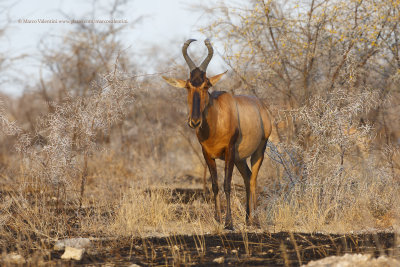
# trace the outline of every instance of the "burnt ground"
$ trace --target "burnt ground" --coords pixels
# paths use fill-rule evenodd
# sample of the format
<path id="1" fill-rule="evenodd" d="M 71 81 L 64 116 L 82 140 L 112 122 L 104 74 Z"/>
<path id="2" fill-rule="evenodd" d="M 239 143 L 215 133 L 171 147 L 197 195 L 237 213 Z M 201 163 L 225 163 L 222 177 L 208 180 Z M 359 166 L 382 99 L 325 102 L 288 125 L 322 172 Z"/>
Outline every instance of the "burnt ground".
<path id="1" fill-rule="evenodd" d="M 227 231 L 216 235 L 174 235 L 167 237 L 155 237 L 143 238 L 137 237 L 116 239 L 98 239 L 92 242 L 93 246 L 86 251 L 81 261 L 67 261 L 61 260 L 62 251 L 52 251 L 53 244 L 48 244 L 48 252 L 44 260 L 50 266 L 66 266 L 81 265 L 100 266 L 107 264 L 118 266 L 128 266 L 132 264 L 143 266 L 215 266 L 219 265 L 228 266 L 296 266 L 333 255 L 342 255 L 346 253 L 366 253 L 376 256 L 385 255 L 396 258 L 400 258 L 400 247 L 394 233 L 383 232 L 379 233 L 351 234 L 340 235 L 334 234 L 321 234 L 278 232 L 280 233 L 252 233 Z M 200 190 L 176 189 L 172 193 L 172 201 L 178 200 L 182 203 L 189 203 L 194 199 L 202 199 L 209 202 L 209 194 L 205 194 Z M 85 214 L 90 213 L 90 209 L 79 211 Z M 222 260 L 222 264 L 215 262 L 216 258 Z M 71 237 L 75 235 L 71 231 Z"/>
<path id="2" fill-rule="evenodd" d="M 221 265 L 213 261 L 218 258 L 223 257 L 225 266 L 297 266 L 332 255 L 342 255 L 346 253 L 367 253 L 375 256 L 386 255 L 396 258 L 400 258 L 399 249 L 395 245 L 395 235 L 391 233 L 385 233 L 350 235 L 334 235 L 314 234 L 279 232 L 281 233 L 236 233 L 229 232 L 218 235 L 207 235 L 195 236 L 179 235 L 162 238 L 148 238 L 142 239 L 138 238 L 109 241 L 98 241 L 94 243 L 95 249 L 90 249 L 80 262 L 62 262 L 60 259 L 62 252 L 53 252 L 51 256 L 54 263 L 70 265 L 74 264 L 81 265 L 91 264 L 98 265 L 110 263 L 120 266 L 135 264 L 142 266 L 158 266 L 162 265 L 181 266 L 214 266 Z"/>

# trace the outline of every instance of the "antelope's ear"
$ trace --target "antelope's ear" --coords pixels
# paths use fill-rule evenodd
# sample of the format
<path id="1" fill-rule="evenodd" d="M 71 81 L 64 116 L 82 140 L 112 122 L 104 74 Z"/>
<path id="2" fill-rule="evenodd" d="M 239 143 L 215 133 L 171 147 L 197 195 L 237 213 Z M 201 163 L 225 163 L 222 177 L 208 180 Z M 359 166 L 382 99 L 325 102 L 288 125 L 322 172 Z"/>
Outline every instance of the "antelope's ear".
<path id="1" fill-rule="evenodd" d="M 214 86 L 222 77 L 227 71 L 226 71 L 222 73 L 209 78 L 209 80 L 212 86 Z"/>
<path id="2" fill-rule="evenodd" d="M 163 79 L 169 84 L 175 87 L 180 88 L 185 88 L 186 86 L 186 81 L 184 80 L 172 78 L 167 78 L 169 77 L 162 76 Z"/>

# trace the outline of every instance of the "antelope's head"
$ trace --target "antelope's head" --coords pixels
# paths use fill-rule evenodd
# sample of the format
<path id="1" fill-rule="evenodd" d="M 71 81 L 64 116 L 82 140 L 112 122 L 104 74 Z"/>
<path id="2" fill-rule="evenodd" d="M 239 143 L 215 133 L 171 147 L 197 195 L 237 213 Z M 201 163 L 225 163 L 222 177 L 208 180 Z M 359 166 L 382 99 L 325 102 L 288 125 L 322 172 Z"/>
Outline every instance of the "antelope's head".
<path id="1" fill-rule="evenodd" d="M 162 77 L 165 80 L 171 85 L 178 88 L 186 88 L 188 93 L 187 103 L 188 101 L 188 125 L 192 128 L 196 128 L 202 125 L 202 114 L 207 105 L 208 105 L 209 99 L 208 89 L 217 83 L 225 73 L 225 72 L 209 78 L 206 75 L 206 69 L 213 55 L 213 49 L 208 39 L 207 38 L 204 42 L 208 50 L 208 55 L 198 68 L 188 55 L 187 50 L 190 43 L 197 40 L 189 39 L 183 44 L 182 53 L 187 64 L 188 64 L 190 71 L 190 78 L 187 80 L 183 80 L 174 78 Z"/>

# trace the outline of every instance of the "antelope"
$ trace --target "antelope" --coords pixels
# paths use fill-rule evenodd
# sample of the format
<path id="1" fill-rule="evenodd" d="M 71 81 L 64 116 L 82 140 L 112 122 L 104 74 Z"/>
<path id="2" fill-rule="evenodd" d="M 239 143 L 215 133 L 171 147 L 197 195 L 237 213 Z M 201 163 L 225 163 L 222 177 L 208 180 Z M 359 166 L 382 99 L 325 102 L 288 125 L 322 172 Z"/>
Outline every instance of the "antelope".
<path id="1" fill-rule="evenodd" d="M 226 72 L 207 78 L 206 73 L 207 67 L 213 56 L 213 48 L 208 38 L 204 42 L 208 50 L 208 55 L 198 68 L 188 55 L 187 50 L 189 46 L 196 39 L 189 39 L 183 44 L 182 53 L 190 71 L 190 76 L 189 80 L 183 80 L 161 76 L 167 83 L 175 87 L 187 89 L 188 117 L 188 125 L 195 130 L 199 142 L 201 146 L 203 155 L 211 176 L 213 196 L 215 207 L 215 217 L 218 222 L 222 223 L 216 163 L 217 158 L 225 161 L 224 191 L 226 196 L 226 208 L 225 229 L 233 230 L 230 198 L 233 167 L 236 166 L 244 180 L 246 192 L 246 224 L 252 224 L 253 220 L 251 215 L 256 206 L 256 184 L 258 172 L 263 161 L 267 142 L 272 128 L 268 110 L 259 99 L 253 96 L 239 95 L 233 95 L 224 91 L 215 91 L 210 94 L 209 89 L 217 83 Z M 249 168 L 246 161 L 250 156 L 251 170 Z"/>

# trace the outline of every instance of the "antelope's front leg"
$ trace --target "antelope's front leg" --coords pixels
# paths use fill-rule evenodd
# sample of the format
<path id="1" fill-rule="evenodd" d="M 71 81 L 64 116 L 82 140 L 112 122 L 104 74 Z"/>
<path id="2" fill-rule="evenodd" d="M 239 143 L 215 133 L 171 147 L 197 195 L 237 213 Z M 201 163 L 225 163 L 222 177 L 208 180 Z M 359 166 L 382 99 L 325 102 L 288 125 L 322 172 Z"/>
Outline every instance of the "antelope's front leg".
<path id="1" fill-rule="evenodd" d="M 226 196 L 227 206 L 225 224 L 225 229 L 233 230 L 233 225 L 231 213 L 231 203 L 230 199 L 231 187 L 232 175 L 235 157 L 235 143 L 238 135 L 238 131 L 236 131 L 229 144 L 229 145 L 226 150 L 225 155 L 225 170 L 224 189 Z"/>
<path id="2" fill-rule="evenodd" d="M 215 160 L 211 158 L 207 152 L 203 149 L 203 155 L 204 157 L 210 172 L 212 183 L 212 187 L 214 199 L 215 207 L 215 219 L 220 223 L 222 222 L 222 218 L 220 204 L 220 199 L 218 193 L 219 189 L 218 188 L 218 180 L 216 164 Z"/>

